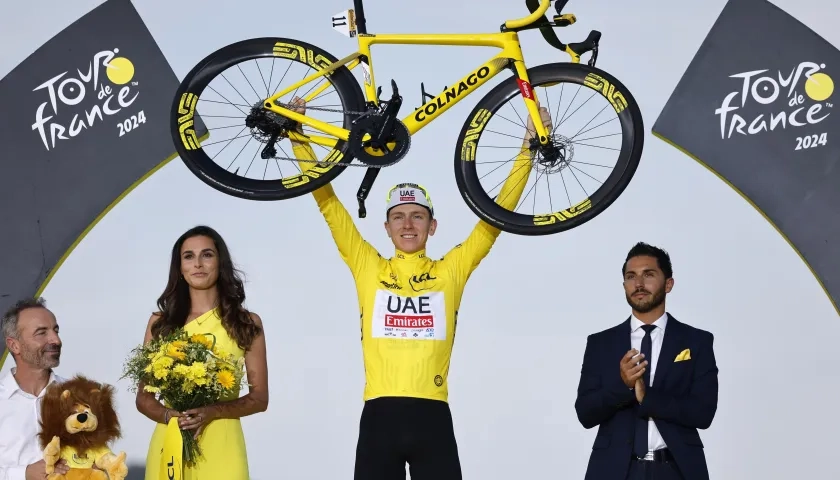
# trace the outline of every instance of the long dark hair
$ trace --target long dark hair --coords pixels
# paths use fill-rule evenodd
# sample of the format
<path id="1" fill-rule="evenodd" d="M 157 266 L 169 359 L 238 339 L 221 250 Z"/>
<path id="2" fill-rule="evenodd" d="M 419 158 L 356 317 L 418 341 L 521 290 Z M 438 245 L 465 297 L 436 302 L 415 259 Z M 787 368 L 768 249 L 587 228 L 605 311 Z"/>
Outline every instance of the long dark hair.
<path id="1" fill-rule="evenodd" d="M 187 239 L 198 236 L 206 236 L 212 240 L 218 253 L 219 271 L 216 287 L 218 291 L 219 307 L 222 324 L 226 331 L 243 350 L 248 350 L 255 337 L 261 333 L 261 328 L 254 323 L 248 311 L 243 306 L 246 297 L 240 271 L 234 265 L 226 244 L 218 232 L 210 227 L 201 225 L 192 228 L 180 236 L 172 247 L 169 276 L 167 286 L 157 301 L 159 319 L 152 325 L 151 332 L 154 338 L 167 335 L 176 329 L 184 326 L 191 309 L 191 303 L 188 285 L 181 274 L 181 247 Z"/>

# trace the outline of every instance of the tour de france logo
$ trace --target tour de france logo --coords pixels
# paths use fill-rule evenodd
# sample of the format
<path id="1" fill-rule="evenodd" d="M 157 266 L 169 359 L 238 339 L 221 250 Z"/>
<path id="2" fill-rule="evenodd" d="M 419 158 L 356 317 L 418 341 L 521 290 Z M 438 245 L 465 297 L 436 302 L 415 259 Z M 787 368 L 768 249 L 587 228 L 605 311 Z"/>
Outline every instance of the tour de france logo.
<path id="1" fill-rule="evenodd" d="M 749 70 L 727 76 L 727 80 L 737 81 L 731 88 L 714 112 L 719 117 L 720 139 L 726 140 L 736 137 L 775 134 L 788 130 L 795 130 L 797 135 L 793 149 L 798 150 L 826 145 L 829 125 L 822 123 L 832 115 L 834 86 L 833 78 L 826 70 L 826 64 L 804 61 L 791 68 Z"/>
<path id="2" fill-rule="evenodd" d="M 116 85 L 127 85 L 134 77 L 135 70 L 134 65 L 127 57 L 121 57 L 112 58 L 106 66 L 106 74 L 109 80 Z M 118 48 L 114 51 L 118 53 Z"/>
<path id="3" fill-rule="evenodd" d="M 813 100 L 817 102 L 825 101 L 833 94 L 834 88 L 834 83 L 831 77 L 827 73 L 819 72 L 812 75 L 806 80 L 804 88 L 806 95 Z"/>
<path id="4" fill-rule="evenodd" d="M 31 91 L 41 94 L 43 99 L 35 112 L 35 121 L 31 127 L 48 151 L 56 150 L 64 143 L 79 141 L 79 137 L 90 136 L 94 131 L 99 135 L 94 141 L 100 140 L 105 136 L 123 137 L 146 123 L 146 114 L 141 105 L 135 105 L 140 93 L 134 62 L 117 48 L 94 53 L 87 62 L 59 73 L 36 87 Z"/>

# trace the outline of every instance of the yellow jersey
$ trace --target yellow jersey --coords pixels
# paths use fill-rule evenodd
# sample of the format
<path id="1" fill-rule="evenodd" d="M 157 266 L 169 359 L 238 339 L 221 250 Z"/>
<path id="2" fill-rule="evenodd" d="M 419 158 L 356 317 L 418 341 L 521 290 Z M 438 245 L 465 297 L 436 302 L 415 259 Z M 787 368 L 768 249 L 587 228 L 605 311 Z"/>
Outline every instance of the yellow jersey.
<path id="1" fill-rule="evenodd" d="M 365 401 L 379 397 L 413 397 L 448 401 L 448 376 L 462 293 L 468 278 L 491 249 L 501 230 L 480 220 L 465 241 L 453 248 L 439 260 L 430 259 L 424 250 L 410 254 L 396 250 L 392 258 L 384 258 L 362 237 L 349 214 L 329 184 L 312 193 L 328 225 L 341 257 L 350 269 L 356 286 L 361 325 L 361 335 L 366 381 L 363 397 Z M 514 166 L 518 173 L 509 177 L 499 196 L 506 200 L 501 204 L 510 209 L 516 205 L 526 184 L 530 169 L 519 162 L 530 162 L 528 155 L 520 155 Z M 298 158 L 316 158 L 306 145 L 294 144 L 295 154 Z M 302 162 L 299 167 L 305 171 L 315 164 Z"/>

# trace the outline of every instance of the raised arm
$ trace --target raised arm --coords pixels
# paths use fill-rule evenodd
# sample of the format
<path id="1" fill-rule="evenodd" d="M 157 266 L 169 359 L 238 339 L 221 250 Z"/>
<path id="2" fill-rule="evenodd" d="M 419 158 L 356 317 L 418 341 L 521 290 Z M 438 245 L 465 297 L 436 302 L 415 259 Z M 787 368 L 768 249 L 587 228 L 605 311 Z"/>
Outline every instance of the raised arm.
<path id="1" fill-rule="evenodd" d="M 455 247 L 444 257 L 446 261 L 458 266 L 459 274 L 459 281 L 464 282 L 486 256 L 489 252 L 502 231 L 480 219 L 465 241 Z M 529 115 L 527 123 L 527 129 L 522 144 L 519 155 L 515 158 L 508 177 L 496 199 L 496 203 L 509 210 L 514 209 L 520 199 L 528 180 L 531 170 L 530 141 L 535 134 L 534 125 Z M 551 132 L 552 128 L 550 114 L 545 107 L 541 107 L 539 111 L 544 124 Z"/>
<path id="2" fill-rule="evenodd" d="M 337 197 L 331 185 L 328 184 L 314 191 L 313 196 L 328 225 L 341 257 L 354 274 L 364 268 L 365 263 L 376 260 L 379 256 L 376 250 L 362 237 L 349 213 Z M 294 157 L 303 160 L 318 160 L 310 144 L 290 140 L 292 144 Z M 311 162 L 299 162 L 299 166 L 303 174 L 316 164 Z M 296 97 L 292 103 L 302 105 L 294 110 L 304 114 L 303 100 Z M 303 133 L 300 129 L 298 133 Z"/>

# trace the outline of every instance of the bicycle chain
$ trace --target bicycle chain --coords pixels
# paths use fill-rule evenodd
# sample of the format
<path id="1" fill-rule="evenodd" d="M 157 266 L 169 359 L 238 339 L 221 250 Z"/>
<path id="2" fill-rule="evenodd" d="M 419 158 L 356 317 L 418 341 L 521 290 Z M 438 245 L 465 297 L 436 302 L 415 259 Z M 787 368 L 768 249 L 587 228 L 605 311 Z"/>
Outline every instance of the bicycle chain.
<path id="1" fill-rule="evenodd" d="M 381 116 L 383 113 L 375 111 L 360 112 L 339 110 L 337 109 L 331 109 L 323 107 L 319 107 L 307 106 L 306 109 L 309 110 L 316 110 L 327 111 L 331 112 L 348 114 L 364 115 Z M 288 104 L 279 103 L 275 102 L 275 105 L 291 110 L 296 107 L 294 105 Z"/>

